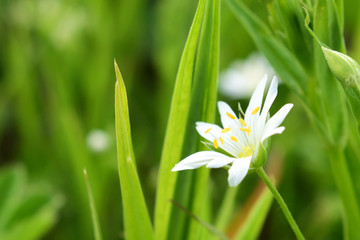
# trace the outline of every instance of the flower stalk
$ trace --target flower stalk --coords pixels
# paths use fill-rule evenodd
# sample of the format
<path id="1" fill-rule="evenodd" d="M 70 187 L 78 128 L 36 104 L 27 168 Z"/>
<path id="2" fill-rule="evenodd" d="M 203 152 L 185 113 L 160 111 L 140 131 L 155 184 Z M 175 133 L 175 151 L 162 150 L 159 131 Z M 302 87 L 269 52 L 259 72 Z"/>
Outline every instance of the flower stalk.
<path id="1" fill-rule="evenodd" d="M 256 171 L 258 175 L 264 182 L 272 193 L 274 197 L 277 201 L 281 208 L 285 216 L 294 232 L 298 240 L 303 240 L 305 239 L 294 219 L 291 213 L 282 197 L 267 175 L 262 167 L 260 167 L 256 169 Z"/>

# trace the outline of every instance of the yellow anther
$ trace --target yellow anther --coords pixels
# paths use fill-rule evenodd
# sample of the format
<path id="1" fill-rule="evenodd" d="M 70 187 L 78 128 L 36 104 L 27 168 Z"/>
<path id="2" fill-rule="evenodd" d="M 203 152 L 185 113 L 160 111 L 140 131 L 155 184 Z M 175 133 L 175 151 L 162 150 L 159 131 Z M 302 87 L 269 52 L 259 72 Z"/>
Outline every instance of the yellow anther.
<path id="1" fill-rule="evenodd" d="M 239 121 L 242 125 L 246 127 L 247 126 L 246 122 L 242 119 L 240 117 Z"/>
<path id="2" fill-rule="evenodd" d="M 247 128 L 240 128 L 240 130 L 246 132 L 249 137 L 250 131 L 251 133 L 250 126 Z"/>
<path id="3" fill-rule="evenodd" d="M 206 130 L 205 133 L 209 133 L 211 130 L 211 128 L 210 128 Z"/>
<path id="4" fill-rule="evenodd" d="M 224 128 L 221 132 L 221 133 L 225 133 L 231 130 L 230 128 Z"/>
<path id="5" fill-rule="evenodd" d="M 235 118 L 236 117 L 228 112 L 226 112 L 227 116 L 234 120 Z"/>
<path id="6" fill-rule="evenodd" d="M 214 139 L 213 143 L 215 148 L 217 149 L 218 147 L 218 143 L 217 139 Z"/>
<path id="7" fill-rule="evenodd" d="M 220 136 L 219 139 L 222 145 L 224 144 L 224 141 Z"/>
<path id="8" fill-rule="evenodd" d="M 236 137 L 232 136 L 231 135 L 230 139 L 235 142 L 239 141 L 238 140 Z"/>
<path id="9" fill-rule="evenodd" d="M 260 106 L 257 107 L 253 110 L 251 114 L 254 115 L 260 110 Z"/>

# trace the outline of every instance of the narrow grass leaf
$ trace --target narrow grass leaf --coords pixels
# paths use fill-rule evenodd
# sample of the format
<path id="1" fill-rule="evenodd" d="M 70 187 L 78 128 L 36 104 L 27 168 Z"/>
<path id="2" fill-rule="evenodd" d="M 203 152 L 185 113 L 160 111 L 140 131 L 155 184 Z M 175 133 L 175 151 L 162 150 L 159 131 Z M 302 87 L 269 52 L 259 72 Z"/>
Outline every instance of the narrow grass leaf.
<path id="1" fill-rule="evenodd" d="M 84 169 L 84 175 L 86 183 L 88 193 L 90 209 L 91 211 L 92 219 L 94 230 L 94 236 L 95 240 L 100 240 L 102 239 L 100 226 L 96 209 L 92 191 L 90 185 L 86 169 Z"/>
<path id="2" fill-rule="evenodd" d="M 201 144 L 198 134 L 194 129 L 195 121 L 214 122 L 216 109 L 217 87 L 217 82 L 219 71 L 219 47 L 220 5 L 220 0 L 208 0 L 206 3 L 205 17 L 203 22 L 196 61 L 195 76 L 191 104 L 189 122 L 189 135 L 196 140 L 197 146 L 197 150 L 204 150 L 207 148 Z M 206 201 L 209 201 L 208 185 L 209 169 L 203 168 L 198 171 L 194 174 L 191 202 L 191 211 L 196 215 L 202 218 L 206 217 Z M 206 236 L 204 229 L 195 221 L 191 220 L 187 239 L 198 239 L 202 236 Z"/>
<path id="3" fill-rule="evenodd" d="M 203 19 L 205 4 L 205 0 L 200 0 L 189 34 L 182 56 L 176 80 L 171 106 L 165 139 L 161 159 L 156 197 L 155 216 L 155 238 L 158 240 L 165 240 L 167 237 L 171 212 L 171 205 L 168 199 L 172 199 L 175 191 L 176 181 L 178 173 L 176 172 L 170 172 L 173 167 L 181 158 L 190 104 L 191 94 L 191 88 L 194 76 L 194 69 L 195 61 L 201 26 Z"/>
<path id="4" fill-rule="evenodd" d="M 119 69 L 115 61 L 114 63 L 117 80 L 115 86 L 115 110 L 116 132 L 118 155 L 118 164 L 120 181 L 124 213 L 124 222 L 126 239 L 132 240 L 145 239 L 153 239 L 153 233 L 150 219 L 141 187 L 139 178 L 136 169 L 135 159 L 133 151 L 131 136 L 128 105 L 125 86 Z"/>

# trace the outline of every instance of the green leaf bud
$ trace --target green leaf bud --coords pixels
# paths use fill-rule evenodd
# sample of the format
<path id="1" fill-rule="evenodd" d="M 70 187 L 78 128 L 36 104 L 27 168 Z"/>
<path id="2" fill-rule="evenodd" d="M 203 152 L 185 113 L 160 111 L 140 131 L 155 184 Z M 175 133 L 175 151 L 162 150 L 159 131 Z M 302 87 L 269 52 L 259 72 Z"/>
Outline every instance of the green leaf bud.
<path id="1" fill-rule="evenodd" d="M 354 115 L 358 123 L 358 126 L 360 126 L 360 66 L 355 60 L 344 54 L 330 49 L 323 46 L 322 49 L 329 67 L 332 72 L 337 79 L 342 85 L 346 94 L 348 100 L 350 104 Z"/>

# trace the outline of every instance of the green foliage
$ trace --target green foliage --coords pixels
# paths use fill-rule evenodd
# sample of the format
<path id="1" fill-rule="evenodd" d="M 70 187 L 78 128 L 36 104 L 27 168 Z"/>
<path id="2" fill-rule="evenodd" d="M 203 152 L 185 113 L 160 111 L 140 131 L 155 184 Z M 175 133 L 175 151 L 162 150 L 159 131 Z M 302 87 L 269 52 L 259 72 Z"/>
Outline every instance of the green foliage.
<path id="1" fill-rule="evenodd" d="M 127 239 L 152 239 L 153 237 L 152 227 L 137 173 L 135 160 L 132 145 L 128 106 L 125 86 L 119 69 L 115 61 L 114 63 L 117 80 L 115 86 L 115 111 L 116 131 L 118 155 L 118 164 L 120 181 L 122 193 L 122 197 L 124 209 L 124 214 L 125 234 Z"/>
<path id="2" fill-rule="evenodd" d="M 342 229 L 351 238 L 357 239 L 360 199 L 360 139 L 357 126 L 346 100 L 351 104 L 353 116 L 358 119 L 358 92 L 354 85 L 340 85 L 333 75 L 343 80 L 348 72 L 340 60 L 326 61 L 320 45 L 308 32 L 307 26 L 328 49 L 328 53 L 360 61 L 360 30 L 359 0 L 283 0 L 263 1 L 241 0 L 217 0 L 107 1 L 5 0 L 0 3 L 0 232 L 0 239 L 89 239 L 93 238 L 92 221 L 97 239 L 215 239 L 227 232 L 234 222 L 234 216 L 243 209 L 249 210 L 250 215 L 237 230 L 241 236 L 269 239 L 291 239 L 294 235 L 277 207 L 270 208 L 269 198 L 251 198 L 257 177 L 250 173 L 238 189 L 229 188 L 226 181 L 227 171 L 202 169 L 175 173 L 170 170 L 178 161 L 194 152 L 213 148 L 212 144 L 203 144 L 195 129 L 195 121 L 219 122 L 215 103 L 217 99 L 226 101 L 236 110 L 237 102 L 225 95 L 217 94 L 217 86 L 230 64 L 258 51 L 265 55 L 284 84 L 279 86 L 278 98 L 272 111 L 287 102 L 294 102 L 294 108 L 285 123 L 286 130 L 283 135 L 274 137 L 270 154 L 284 155 L 283 181 L 279 182 L 279 188 L 305 235 L 317 239 L 341 239 Z M 122 108 L 116 116 L 119 133 L 115 133 L 114 108 L 114 70 L 111 63 L 115 56 L 126 79 L 126 95 L 122 80 L 116 83 L 118 108 Z M 89 141 L 92 130 L 100 130 L 106 137 L 107 145 L 101 150 L 96 150 Z M 87 187 L 82 174 L 85 167 L 90 175 L 91 191 L 86 191 Z M 189 211 L 190 215 L 175 206 L 170 200 L 176 200 Z M 246 107 L 248 99 L 240 99 L 241 104 Z M 248 76 L 249 85 L 257 79 Z M 308 11 L 308 26 L 303 25 Z M 259 72 L 257 67 L 246 72 Z M 344 208 L 338 208 L 340 199 Z M 7 167 L 15 163 L 21 166 Z"/>
<path id="3" fill-rule="evenodd" d="M 197 222 L 192 222 L 189 230 L 184 229 L 187 220 L 181 212 L 172 211 L 172 219 L 178 222 L 172 226 L 176 226 L 176 230 L 169 230 L 167 224 L 172 224 L 171 220 L 167 221 L 170 216 L 171 204 L 167 201 L 181 195 L 181 203 L 187 206 L 190 204 L 189 193 L 193 191 L 194 195 L 191 201 L 191 209 L 193 213 L 203 216 L 205 210 L 204 205 L 206 201 L 207 190 L 206 185 L 208 177 L 208 170 L 203 169 L 200 173 L 195 176 L 187 175 L 177 181 L 181 184 L 176 185 L 175 181 L 178 174 L 170 171 L 173 167 L 181 158 L 186 153 L 196 150 L 195 146 L 197 145 L 198 138 L 193 129 L 196 121 L 200 120 L 207 121 L 213 121 L 215 113 L 215 108 L 219 53 L 219 1 L 200 1 L 198 7 L 183 53 L 179 68 L 173 97 L 172 104 L 162 156 L 161 162 L 155 213 L 155 230 L 157 239 L 164 239 L 167 235 L 174 239 L 177 237 L 186 236 L 188 230 L 188 238 L 197 238 L 200 230 Z M 194 186 L 191 186 L 191 178 L 193 178 Z M 188 185 L 184 184 L 186 181 Z"/>
<path id="4" fill-rule="evenodd" d="M 0 238 L 11 240 L 22 239 L 29 240 L 42 238 L 55 224 L 57 220 L 57 214 L 59 209 L 63 204 L 63 198 L 49 190 L 47 185 L 41 184 L 28 184 L 24 168 L 20 166 L 16 166 L 3 169 L 0 173 L 0 193 L 1 197 L 0 206 Z M 43 191 L 41 190 L 47 187 L 47 191 Z"/>
<path id="5" fill-rule="evenodd" d="M 296 93 L 303 102 L 314 125 L 319 131 L 328 149 L 343 149 L 348 142 L 348 112 L 346 107 L 345 96 L 340 86 L 329 70 L 318 41 L 324 42 L 336 50 L 344 51 L 343 22 L 343 1 L 320 1 L 300 3 L 295 1 L 276 1 L 268 4 L 271 12 L 271 30 L 244 4 L 238 1 L 228 0 L 229 5 L 233 8 L 234 12 L 250 33 L 260 49 L 271 63 L 283 81 Z M 352 238 L 357 238 L 357 232 L 354 226 L 359 224 L 359 216 L 358 207 L 354 186 L 351 179 L 351 173 L 348 168 L 348 163 L 337 155 L 340 160 L 332 160 L 333 174 L 345 208 L 346 221 L 345 236 Z M 316 35 L 315 39 L 311 39 L 311 35 L 307 33 L 305 28 L 309 28 L 309 13 L 314 19 L 310 33 Z M 307 15 L 306 26 L 301 25 L 305 18 L 305 11 Z M 334 159 L 333 152 L 329 150 L 329 158 Z M 292 63 L 294 66 L 286 66 L 282 62 Z M 284 58 L 287 53 L 292 54 L 291 58 Z M 277 35 L 275 39 L 273 32 Z"/>
<path id="6" fill-rule="evenodd" d="M 87 187 L 88 194 L 89 200 L 90 209 L 92 217 L 93 224 L 94 230 L 94 236 L 95 240 L 101 240 L 102 238 L 100 226 L 98 216 L 95 205 L 94 200 L 93 194 L 91 189 L 87 173 L 86 169 L 84 169 L 84 175 Z"/>

